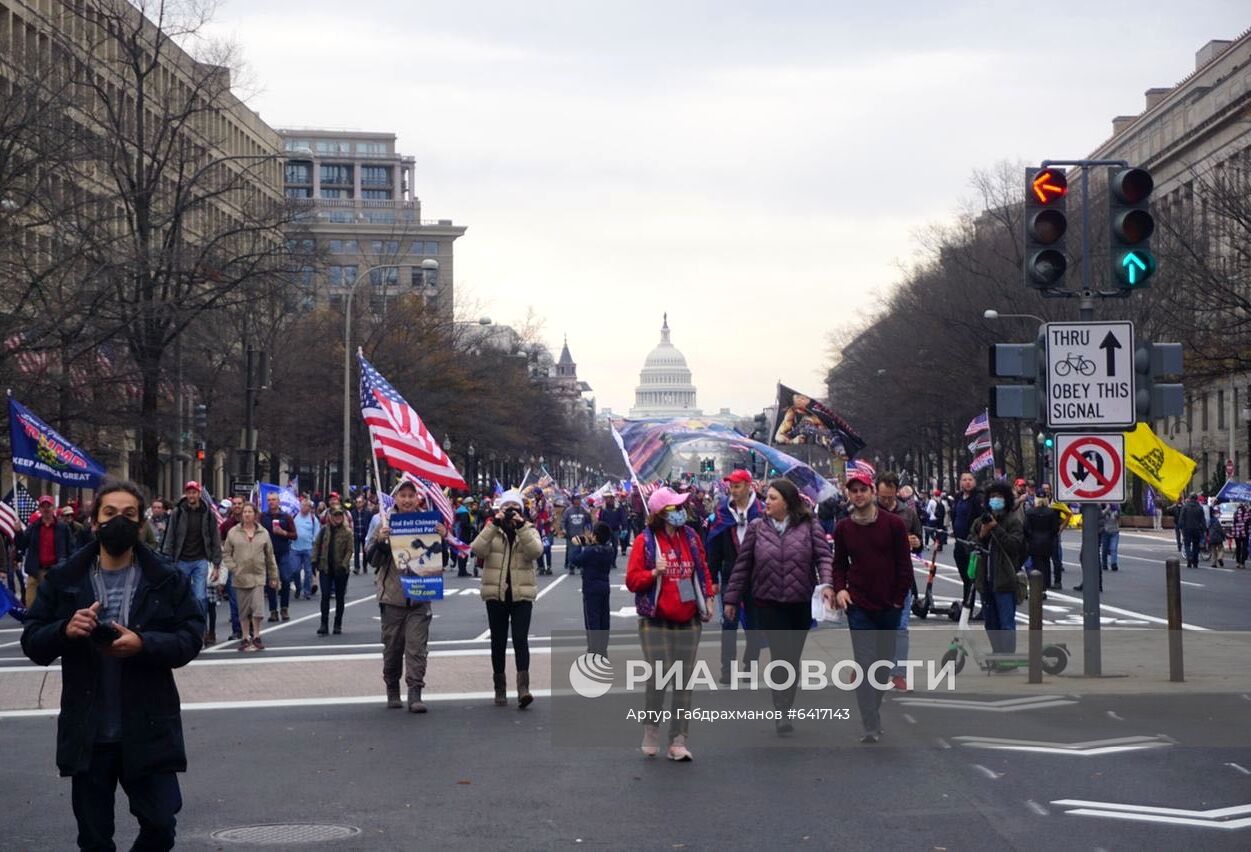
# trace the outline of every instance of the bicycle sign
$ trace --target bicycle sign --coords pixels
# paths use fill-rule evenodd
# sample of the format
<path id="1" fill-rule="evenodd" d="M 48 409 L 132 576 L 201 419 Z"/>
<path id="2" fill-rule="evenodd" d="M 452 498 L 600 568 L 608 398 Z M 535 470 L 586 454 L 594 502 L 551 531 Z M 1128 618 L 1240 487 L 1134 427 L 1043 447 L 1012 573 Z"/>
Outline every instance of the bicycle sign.
<path id="1" fill-rule="evenodd" d="M 1068 322 L 1044 324 L 1047 356 L 1046 420 L 1048 428 L 1102 428 L 1131 427 L 1136 421 L 1134 375 L 1134 341 L 1133 324 L 1129 322 Z"/>

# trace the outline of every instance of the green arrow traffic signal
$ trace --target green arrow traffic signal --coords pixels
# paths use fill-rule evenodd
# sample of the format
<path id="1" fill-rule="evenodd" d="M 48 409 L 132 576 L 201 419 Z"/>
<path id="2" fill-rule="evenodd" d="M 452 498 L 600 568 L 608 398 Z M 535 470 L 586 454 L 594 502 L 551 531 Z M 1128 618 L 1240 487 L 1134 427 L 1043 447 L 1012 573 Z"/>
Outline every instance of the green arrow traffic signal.
<path id="1" fill-rule="evenodd" d="M 1116 275 L 1125 287 L 1132 288 L 1142 286 L 1154 272 L 1156 267 L 1156 262 L 1153 253 L 1140 249 L 1123 252 L 1116 266 Z"/>

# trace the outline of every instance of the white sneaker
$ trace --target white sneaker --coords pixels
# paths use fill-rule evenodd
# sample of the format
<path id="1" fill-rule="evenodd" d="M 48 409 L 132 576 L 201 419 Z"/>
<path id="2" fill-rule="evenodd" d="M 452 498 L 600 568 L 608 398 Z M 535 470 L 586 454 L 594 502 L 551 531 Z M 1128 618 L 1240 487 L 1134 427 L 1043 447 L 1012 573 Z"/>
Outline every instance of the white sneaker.
<path id="1" fill-rule="evenodd" d="M 680 762 L 688 762 L 693 760 L 693 754 L 686 748 L 686 738 L 682 735 L 677 735 L 673 740 L 668 751 L 668 759 Z"/>
<path id="2" fill-rule="evenodd" d="M 642 753 L 647 757 L 655 757 L 659 749 L 660 738 L 659 727 L 651 725 L 645 725 L 643 741 L 641 748 Z"/>

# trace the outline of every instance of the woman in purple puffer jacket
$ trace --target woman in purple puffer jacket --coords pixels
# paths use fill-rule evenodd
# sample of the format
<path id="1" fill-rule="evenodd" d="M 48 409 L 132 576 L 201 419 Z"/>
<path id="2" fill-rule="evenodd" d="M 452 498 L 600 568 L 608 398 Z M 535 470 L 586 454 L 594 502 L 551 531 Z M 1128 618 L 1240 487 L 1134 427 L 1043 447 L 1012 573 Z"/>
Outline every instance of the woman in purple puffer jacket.
<path id="1" fill-rule="evenodd" d="M 726 620 L 734 621 L 738 605 L 747 589 L 757 609 L 758 626 L 766 634 L 772 660 L 783 660 L 790 665 L 795 677 L 790 686 L 773 692 L 774 708 L 784 713 L 793 706 L 800 670 L 799 664 L 811 619 L 811 598 L 822 569 L 832 570 L 832 552 L 820 523 L 812 514 L 793 483 L 784 478 L 770 482 L 765 501 L 765 514 L 748 526 L 724 594 Z M 790 733 L 793 726 L 784 718 L 776 722 L 778 734 Z M 773 679 L 780 682 L 787 679 L 782 672 L 775 672 Z"/>

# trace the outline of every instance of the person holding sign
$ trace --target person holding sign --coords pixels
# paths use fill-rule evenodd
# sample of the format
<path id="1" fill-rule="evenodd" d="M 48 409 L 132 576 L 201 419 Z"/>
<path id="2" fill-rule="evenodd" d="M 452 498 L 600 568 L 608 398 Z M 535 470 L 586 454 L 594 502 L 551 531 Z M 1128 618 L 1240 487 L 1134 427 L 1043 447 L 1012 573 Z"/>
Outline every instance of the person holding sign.
<path id="1" fill-rule="evenodd" d="M 524 518 L 524 497 L 515 489 L 503 493 L 497 501 L 496 510 L 489 515 L 482 530 L 471 544 L 472 554 L 485 561 L 480 594 L 486 604 L 490 633 L 495 705 L 507 705 L 507 685 L 505 669 L 507 636 L 511 625 L 517 675 L 518 708 L 524 709 L 534 700 L 529 690 L 529 661 L 528 634 L 537 587 L 535 564 L 544 547 L 535 526 Z"/>
<path id="2" fill-rule="evenodd" d="M 381 636 L 383 647 L 383 677 L 387 693 L 387 707 L 397 709 L 405 706 L 400 697 L 399 679 L 403 672 L 408 689 L 407 706 L 411 713 L 426 713 L 429 708 L 421 701 L 427 666 L 429 634 L 432 619 L 431 596 L 414 596 L 404 580 L 415 580 L 397 560 L 397 553 L 403 553 L 410 568 L 412 561 L 406 548 L 392 547 L 392 518 L 414 515 L 419 510 L 419 497 L 414 483 L 404 480 L 398 485 L 393 495 L 395 503 L 394 516 L 381 511 L 372 518 L 366 538 L 366 561 L 376 569 L 375 582 L 381 615 Z M 440 522 L 434 526 L 440 539 L 448 533 Z M 438 567 L 440 582 L 442 570 Z"/>

